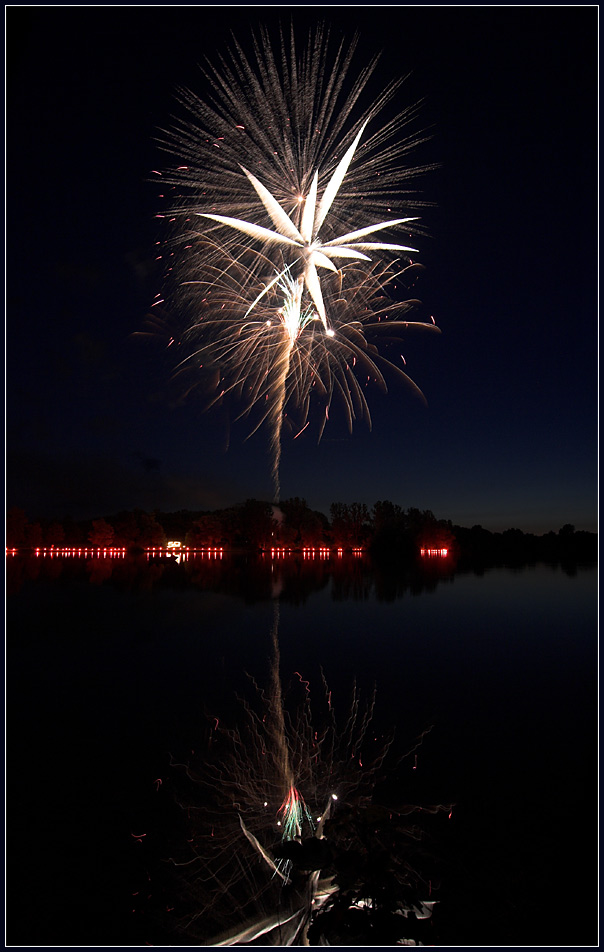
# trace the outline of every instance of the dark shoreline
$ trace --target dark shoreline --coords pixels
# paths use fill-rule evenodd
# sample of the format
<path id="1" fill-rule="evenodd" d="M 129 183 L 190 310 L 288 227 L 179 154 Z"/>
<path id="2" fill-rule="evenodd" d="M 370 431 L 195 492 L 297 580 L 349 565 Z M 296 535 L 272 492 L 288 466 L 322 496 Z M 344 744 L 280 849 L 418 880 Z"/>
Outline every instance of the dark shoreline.
<path id="1" fill-rule="evenodd" d="M 23 510 L 12 508 L 7 513 L 6 546 L 20 551 L 47 548 L 84 547 L 123 548 L 136 553 L 164 547 L 170 542 L 190 550 L 219 548 L 232 554 L 253 554 L 278 550 L 282 553 L 300 554 L 311 549 L 326 549 L 333 553 L 366 551 L 379 562 L 392 559 L 399 564 L 412 564 L 418 559 L 422 548 L 444 550 L 450 562 L 491 565 L 507 562 L 523 564 L 537 561 L 594 562 L 598 557 L 598 533 L 579 530 L 568 524 L 539 536 L 516 528 L 493 532 L 478 525 L 467 527 L 455 525 L 449 520 L 436 518 L 430 510 L 406 509 L 387 501 L 376 502 L 371 509 L 360 503 L 332 503 L 329 520 L 323 513 L 309 509 L 304 499 L 295 498 L 276 504 L 251 499 L 238 506 L 212 512 L 182 510 L 177 512 L 130 510 L 89 520 L 75 520 L 67 515 L 60 520 L 30 520 Z"/>

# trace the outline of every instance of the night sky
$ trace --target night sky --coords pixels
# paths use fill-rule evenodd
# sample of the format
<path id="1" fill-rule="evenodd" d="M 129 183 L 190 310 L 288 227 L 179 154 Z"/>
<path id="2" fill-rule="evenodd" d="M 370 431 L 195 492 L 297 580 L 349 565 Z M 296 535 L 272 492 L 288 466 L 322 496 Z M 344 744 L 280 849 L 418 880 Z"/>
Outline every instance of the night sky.
<path id="1" fill-rule="evenodd" d="M 361 32 L 358 65 L 383 51 L 373 82 L 376 93 L 396 76 L 412 72 L 400 94 L 400 107 L 425 99 L 416 128 L 430 127 L 432 137 L 420 157 L 441 166 L 420 180 L 424 199 L 433 203 L 421 216 L 430 237 L 418 238 L 423 270 L 417 292 L 443 333 L 409 338 L 405 344 L 406 369 L 427 397 L 427 409 L 394 385 L 387 396 L 372 394 L 373 431 L 361 422 L 350 437 L 335 415 L 320 444 L 308 434 L 284 443 L 281 471 L 282 497 L 303 496 L 311 507 L 328 513 L 330 503 L 387 499 L 469 527 L 477 523 L 494 531 L 515 527 L 540 534 L 568 523 L 593 532 L 597 524 L 597 7 L 174 7 L 10 7 L 7 12 L 7 506 L 21 506 L 29 517 L 90 518 L 130 508 L 212 510 L 272 494 L 267 439 L 233 424 L 226 452 L 224 419 L 202 413 L 199 401 L 180 399 L 171 378 L 169 355 L 136 337 L 162 284 L 154 244 L 166 236 L 156 215 L 162 208 L 151 172 L 170 163 L 155 142 L 158 128 L 169 124 L 179 84 L 205 95 L 199 64 L 257 25 L 292 20 L 302 39 L 320 18 L 330 25 L 334 38 Z"/>

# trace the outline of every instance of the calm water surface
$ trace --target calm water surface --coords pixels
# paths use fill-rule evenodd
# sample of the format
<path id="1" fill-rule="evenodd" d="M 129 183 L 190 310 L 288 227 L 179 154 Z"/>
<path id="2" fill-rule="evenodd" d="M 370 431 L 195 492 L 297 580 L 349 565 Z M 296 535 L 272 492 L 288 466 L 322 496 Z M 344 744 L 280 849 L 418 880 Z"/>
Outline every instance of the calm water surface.
<path id="1" fill-rule="evenodd" d="M 246 691 L 246 671 L 262 682 L 267 675 L 275 601 L 279 600 L 281 668 L 284 685 L 301 676 L 315 688 L 323 671 L 337 705 L 347 706 L 354 678 L 365 693 L 377 685 L 377 728 L 396 726 L 396 746 L 403 753 L 426 727 L 433 725 L 418 753 L 390 774 L 384 792 L 410 802 L 455 803 L 450 820 L 444 815 L 435 841 L 442 858 L 435 945 L 588 945 L 596 943 L 597 873 L 597 576 L 595 567 L 532 566 L 460 572 L 441 562 L 407 569 L 376 568 L 363 559 L 318 560 L 192 557 L 184 563 L 158 556 L 109 558 L 13 556 L 7 559 L 8 943 L 29 945 L 180 944 L 177 936 L 164 943 L 132 893 L 153 888 L 153 849 L 132 836 L 157 827 L 160 796 L 170 784 L 169 756 L 199 744 L 208 715 L 236 718 L 235 690 Z"/>

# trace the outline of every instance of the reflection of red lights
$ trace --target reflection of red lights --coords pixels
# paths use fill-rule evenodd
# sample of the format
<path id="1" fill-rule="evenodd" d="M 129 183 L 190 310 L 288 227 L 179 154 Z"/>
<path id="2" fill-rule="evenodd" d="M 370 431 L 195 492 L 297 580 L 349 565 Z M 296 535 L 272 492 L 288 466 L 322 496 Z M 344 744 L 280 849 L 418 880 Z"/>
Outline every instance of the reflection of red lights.
<path id="1" fill-rule="evenodd" d="M 320 560 L 325 560 L 331 558 L 331 552 L 329 548 L 324 546 L 319 547 L 306 547 L 302 549 L 303 559 L 313 559 L 317 558 Z"/>
<path id="2" fill-rule="evenodd" d="M 342 558 L 346 552 L 343 547 L 331 548 L 325 545 L 319 546 L 305 546 L 301 548 L 302 549 L 289 546 L 272 547 L 263 551 L 261 555 L 265 556 L 270 555 L 271 559 L 286 559 L 290 557 L 302 557 L 303 560 L 320 560 L 318 561 L 330 560 L 335 557 Z M 356 547 L 351 550 L 355 557 L 361 556 L 365 554 L 365 549 L 362 547 Z"/>
<path id="3" fill-rule="evenodd" d="M 32 551 L 36 557 L 43 558 L 67 557 L 72 558 L 108 558 L 112 559 L 119 558 L 125 559 L 128 551 L 126 547 L 71 546 L 65 547 L 47 546 L 49 547 L 37 547 Z M 216 559 L 223 559 L 223 547 L 208 547 L 201 549 L 186 547 L 177 548 L 154 547 L 146 549 L 147 557 L 164 555 L 175 558 L 180 561 L 188 559 L 192 555 Z M 19 548 L 6 546 L 6 556 L 16 556 L 20 552 Z M 24 550 L 25 554 L 32 550 Z"/>
<path id="4" fill-rule="evenodd" d="M 188 561 L 191 556 L 212 559 L 223 559 L 223 547 L 205 547 L 201 548 L 185 546 L 168 543 L 167 547 L 159 546 L 150 547 L 146 549 L 147 559 L 164 556 L 174 558 L 177 562 Z"/>
<path id="5" fill-rule="evenodd" d="M 110 558 L 125 558 L 126 554 L 126 548 L 114 547 L 59 547 L 52 546 L 40 548 L 39 547 L 34 550 L 35 557 L 50 558 L 58 557 Z M 18 550 L 13 550 L 14 555 Z"/>
<path id="6" fill-rule="evenodd" d="M 423 557 L 447 557 L 448 553 L 448 548 L 420 548 L 420 555 Z"/>
<path id="7" fill-rule="evenodd" d="M 281 559 L 291 557 L 301 557 L 307 560 L 317 559 L 322 560 L 335 558 L 336 557 L 341 558 L 347 553 L 351 553 L 355 556 L 364 556 L 366 551 L 364 547 L 359 546 L 347 550 L 340 546 L 332 547 L 325 545 L 319 546 L 304 546 L 300 548 L 291 546 L 275 546 L 261 550 L 263 557 L 269 555 L 274 559 Z"/>
<path id="8" fill-rule="evenodd" d="M 6 546 L 6 557 L 30 553 L 39 558 L 82 558 L 125 559 L 128 554 L 128 548 L 115 546 L 75 546 L 59 547 L 54 546 L 40 546 L 30 549 L 22 550 L 16 547 Z M 340 546 L 332 548 L 322 545 L 320 546 L 308 546 L 298 549 L 291 546 L 272 547 L 261 552 L 263 556 L 269 555 L 273 559 L 284 559 L 295 556 L 308 560 L 329 560 L 336 557 L 342 559 L 347 552 L 356 557 L 365 555 L 365 549 L 359 546 L 347 550 Z M 145 547 L 147 559 L 163 557 L 179 561 L 187 561 L 191 558 L 216 559 L 222 560 L 224 556 L 224 547 L 214 546 L 198 547 L 169 545 Z M 448 555 L 448 549 L 421 549 L 421 556 Z"/>

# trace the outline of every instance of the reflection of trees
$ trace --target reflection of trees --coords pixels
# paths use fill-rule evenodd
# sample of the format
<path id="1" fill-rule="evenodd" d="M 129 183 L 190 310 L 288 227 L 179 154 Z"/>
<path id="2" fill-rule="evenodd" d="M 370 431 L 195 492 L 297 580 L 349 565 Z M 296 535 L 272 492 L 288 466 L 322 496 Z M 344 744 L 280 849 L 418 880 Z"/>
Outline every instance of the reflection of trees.
<path id="1" fill-rule="evenodd" d="M 434 591 L 442 583 L 453 579 L 455 572 L 455 565 L 453 561 L 448 559 L 440 559 L 428 560 L 416 565 L 399 564 L 379 559 L 375 559 L 373 565 L 373 575 L 376 598 L 380 601 L 391 602 L 408 594 L 413 595 Z"/>
<path id="2" fill-rule="evenodd" d="M 56 579 L 60 576 L 66 581 L 87 579 L 93 585 L 111 584 L 124 591 L 150 591 L 159 584 L 166 567 L 161 564 L 150 564 L 145 554 L 124 558 L 85 556 L 52 555 L 40 556 L 32 555 L 12 557 L 7 559 L 7 589 L 12 594 L 19 592 L 28 581 L 44 579 Z"/>
<path id="3" fill-rule="evenodd" d="M 369 598 L 373 585 L 372 571 L 369 559 L 360 557 L 353 558 L 341 558 L 335 561 L 332 570 L 332 598 L 337 601 L 344 601 L 350 599 L 357 601 L 364 601 Z"/>
<path id="4" fill-rule="evenodd" d="M 114 561 L 110 559 L 93 558 L 86 560 L 86 566 L 90 583 L 94 585 L 100 585 L 108 581 L 111 577 L 113 573 Z"/>
<path id="5" fill-rule="evenodd" d="M 313 593 L 329 589 L 334 601 L 351 600 L 364 601 L 371 597 L 386 601 L 401 597 L 408 592 L 415 594 L 432 590 L 442 581 L 452 576 L 454 569 L 449 560 L 435 560 L 410 568 L 392 561 L 348 554 L 324 556 L 299 553 L 272 558 L 269 552 L 263 555 L 198 552 L 176 557 L 162 552 L 142 553 L 116 558 L 87 554 L 81 557 L 53 554 L 52 558 L 33 555 L 10 557 L 7 562 L 7 584 L 10 591 L 18 591 L 27 579 L 56 577 L 62 573 L 68 578 L 88 578 L 92 584 L 109 584 L 124 591 L 150 591 L 158 588 L 180 590 L 193 589 L 235 596 L 252 605 L 275 597 L 292 604 L 303 604 Z"/>
<path id="6" fill-rule="evenodd" d="M 25 558 L 15 557 L 7 557 L 6 574 L 6 586 L 7 594 L 11 595 L 19 592 L 26 582 L 38 579 L 43 573 L 43 560 L 30 557 Z"/>
<path id="7" fill-rule="evenodd" d="M 391 600 L 410 592 L 414 594 L 432 590 L 442 581 L 452 577 L 455 568 L 446 560 L 438 560 L 410 568 L 391 562 L 377 561 L 367 556 L 333 555 L 323 558 L 318 553 L 313 557 L 298 553 L 283 557 L 240 555 L 224 555 L 220 561 L 193 556 L 179 567 L 185 574 L 189 582 L 205 590 L 216 591 L 241 597 L 249 604 L 277 596 L 281 601 L 297 604 L 303 603 L 311 594 L 326 589 L 329 585 L 332 598 L 338 601 L 349 599 L 363 601 L 374 595 L 379 600 Z M 161 582 L 168 583 L 170 577 L 164 576 Z"/>
<path id="8" fill-rule="evenodd" d="M 322 554 L 317 549 L 313 555 L 298 552 L 287 555 L 217 552 L 191 552 L 177 557 L 163 552 L 128 554 L 125 558 L 97 557 L 88 553 L 81 557 L 56 554 L 52 556 L 20 555 L 7 557 L 7 591 L 16 593 L 28 579 L 58 577 L 62 572 L 66 578 L 84 578 L 87 572 L 91 584 L 110 584 L 125 591 L 150 591 L 157 588 L 180 590 L 192 589 L 229 595 L 253 604 L 275 598 L 291 604 L 302 604 L 314 593 L 328 589 L 334 601 L 350 600 L 361 601 L 373 598 L 379 601 L 393 601 L 402 597 L 434 591 L 438 586 L 450 581 L 457 574 L 469 572 L 481 574 L 505 563 L 520 570 L 526 562 L 497 563 L 469 562 L 452 558 L 418 560 L 411 563 L 382 555 Z M 568 575 L 576 571 L 576 561 L 561 562 L 560 566 Z"/>
<path id="9" fill-rule="evenodd" d="M 218 717 L 210 718 L 202 753 L 172 765 L 182 770 L 183 786 L 178 798 L 185 817 L 185 833 L 171 858 L 177 877 L 175 908 L 179 930 L 196 945 L 233 945 L 255 943 L 270 945 L 298 945 L 321 944 L 358 937 L 362 943 L 379 944 L 386 935 L 396 941 L 420 930 L 431 913 L 428 878 L 421 869 L 420 826 L 408 818 L 421 808 L 378 806 L 371 801 L 393 738 L 377 734 L 373 725 L 374 697 L 364 704 L 354 687 L 349 708 L 340 719 L 325 681 L 318 699 L 299 673 L 286 692 L 282 691 L 278 643 L 279 603 L 275 600 L 270 675 L 265 688 L 253 681 L 253 696 L 241 699 L 241 718 L 235 727 L 226 727 Z M 423 809 L 434 814 L 451 809 L 441 805 Z"/>

